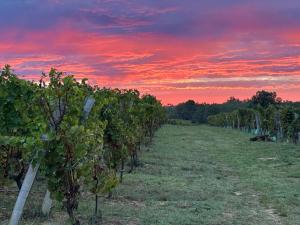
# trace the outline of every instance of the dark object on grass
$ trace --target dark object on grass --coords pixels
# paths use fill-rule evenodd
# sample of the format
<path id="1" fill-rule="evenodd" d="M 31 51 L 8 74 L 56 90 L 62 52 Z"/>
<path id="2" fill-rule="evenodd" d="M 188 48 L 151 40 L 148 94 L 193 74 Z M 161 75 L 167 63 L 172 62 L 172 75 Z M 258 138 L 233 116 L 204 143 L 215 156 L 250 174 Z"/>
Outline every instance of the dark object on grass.
<path id="1" fill-rule="evenodd" d="M 250 138 L 250 141 L 262 141 L 273 142 L 272 138 L 268 135 L 261 135 L 257 136 Z"/>

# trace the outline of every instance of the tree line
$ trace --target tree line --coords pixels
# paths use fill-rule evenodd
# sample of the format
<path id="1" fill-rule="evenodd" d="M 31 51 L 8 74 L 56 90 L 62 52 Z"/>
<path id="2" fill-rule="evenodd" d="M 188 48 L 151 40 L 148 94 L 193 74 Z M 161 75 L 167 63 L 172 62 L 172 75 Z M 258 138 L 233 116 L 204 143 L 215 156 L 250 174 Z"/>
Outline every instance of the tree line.
<path id="1" fill-rule="evenodd" d="M 122 181 L 126 163 L 129 160 L 129 172 L 139 165 L 138 155 L 141 150 L 141 145 L 150 145 L 155 132 L 166 119 L 165 109 L 160 102 L 152 95 L 142 95 L 136 90 L 124 90 L 103 88 L 89 85 L 86 79 L 78 81 L 72 76 L 53 69 L 47 74 L 43 74 L 38 82 L 33 82 L 20 79 L 7 64 L 0 73 L 0 185 L 9 185 L 11 181 L 15 182 L 20 190 L 10 224 L 17 224 L 13 218 L 20 218 L 19 212 L 28 194 L 23 186 L 27 184 L 30 189 L 37 170 L 46 179 L 47 187 L 51 197 L 61 203 L 68 214 L 72 224 L 81 224 L 76 214 L 82 192 L 88 190 L 95 195 L 95 220 L 98 212 L 98 195 L 110 193 Z"/>
<path id="2" fill-rule="evenodd" d="M 221 104 L 216 104 L 198 103 L 193 100 L 189 100 L 183 103 L 174 106 L 170 105 L 166 107 L 167 114 L 169 119 L 176 119 L 189 120 L 195 123 L 208 123 L 208 117 L 222 113 L 228 113 L 232 112 L 236 110 L 247 109 L 255 109 L 258 107 L 266 108 L 271 105 L 278 108 L 291 108 L 296 110 L 296 111 L 300 109 L 300 102 L 294 102 L 284 101 L 277 96 L 276 92 L 270 92 L 262 90 L 257 92 L 256 94 L 249 99 L 245 100 L 240 100 L 234 97 L 230 97 L 227 101 Z"/>

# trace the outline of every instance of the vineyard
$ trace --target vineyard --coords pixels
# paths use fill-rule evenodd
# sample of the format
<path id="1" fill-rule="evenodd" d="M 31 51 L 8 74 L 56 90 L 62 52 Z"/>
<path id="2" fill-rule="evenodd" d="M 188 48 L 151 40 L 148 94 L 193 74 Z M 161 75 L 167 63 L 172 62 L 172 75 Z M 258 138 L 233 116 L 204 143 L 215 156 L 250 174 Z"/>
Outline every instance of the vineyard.
<path id="1" fill-rule="evenodd" d="M 8 65 L 4 67 L 0 75 L 0 214 L 1 225 L 34 224 L 72 225 L 89 224 L 129 225 L 177 224 L 220 224 L 293 225 L 299 222 L 300 197 L 299 165 L 300 115 L 298 108 L 273 99 L 266 104 L 258 104 L 251 107 L 242 107 L 218 113 L 211 105 L 198 105 L 199 109 L 193 109 L 194 104 L 191 100 L 185 105 L 179 105 L 177 114 L 192 118 L 192 112 L 196 113 L 200 111 L 206 115 L 200 115 L 210 126 L 197 124 L 192 120 L 180 120 L 172 118 L 169 113 L 174 113 L 174 108 L 165 107 L 152 95 L 142 95 L 136 90 L 124 90 L 103 88 L 89 85 L 87 79 L 77 80 L 72 76 L 64 74 L 54 69 L 47 74 L 43 74 L 38 82 L 31 82 L 18 78 Z M 274 93 L 258 92 L 257 96 L 264 95 L 275 95 Z M 239 106 L 244 106 L 246 102 L 237 102 Z M 230 105 L 237 100 L 231 99 Z"/>
<path id="2" fill-rule="evenodd" d="M 0 0 L 0 197 L 0 225 L 300 225 L 300 0 L 64 0 Z"/>
<path id="3" fill-rule="evenodd" d="M 156 132 L 152 147 L 142 147 L 141 165 L 130 174 L 126 173 L 123 183 L 112 190 L 112 197 L 101 196 L 99 203 L 102 212 L 103 224 L 108 225 L 139 225 L 161 225 L 172 224 L 177 225 L 188 224 L 192 225 L 205 224 L 215 224 L 230 225 L 234 224 L 277 225 L 297 225 L 300 219 L 299 213 L 300 207 L 299 190 L 300 186 L 299 177 L 300 166 L 299 161 L 300 155 L 299 146 L 289 143 L 249 142 L 250 134 L 231 129 L 184 123 L 177 125 L 165 125 Z M 49 217 L 40 216 L 40 208 L 45 192 L 44 180 L 40 178 L 34 186 L 24 210 L 22 224 L 27 225 L 63 225 L 67 220 L 67 214 L 61 209 L 61 205 L 56 202 L 53 207 Z M 83 224 L 88 224 L 94 209 L 94 198 L 90 191 L 82 194 L 77 213 Z M 4 199 L 7 215 L 11 214 L 10 210 L 13 206 L 15 193 L 6 192 L 9 196 L 0 192 L 0 196 Z M 0 201 L 0 213 L 3 208 Z M 8 220 L 4 220 L 3 225 L 6 225 Z M 127 165 L 128 170 L 131 165 Z"/>
<path id="4" fill-rule="evenodd" d="M 209 124 L 209 125 L 239 130 L 250 133 L 257 136 L 252 140 L 263 140 L 268 141 L 300 143 L 300 102 L 294 102 L 284 101 L 279 97 L 277 97 L 277 92 L 270 92 L 264 90 L 260 91 L 257 91 L 256 94 L 249 99 L 241 100 L 231 97 L 225 102 L 220 104 L 201 104 L 197 103 L 192 100 L 173 106 L 167 107 L 168 118 L 188 120 L 194 123 L 203 124 Z"/>
<path id="5" fill-rule="evenodd" d="M 270 105 L 266 108 L 262 107 L 258 107 L 254 109 L 238 109 L 228 113 L 222 113 L 208 117 L 208 122 L 210 125 L 223 127 L 227 128 L 238 129 L 242 131 L 251 133 L 270 141 L 286 141 L 295 143 L 300 143 L 300 111 L 295 109 L 291 107 L 283 107 Z"/>
<path id="6" fill-rule="evenodd" d="M 124 181 L 125 164 L 129 161 L 130 166 L 129 173 L 139 166 L 139 155 L 142 145 L 150 145 L 154 136 L 155 131 L 159 128 L 165 119 L 164 109 L 161 104 L 154 96 L 148 95 L 141 96 L 137 90 L 115 90 L 90 86 L 84 78 L 81 82 L 76 81 L 73 76 L 66 75 L 53 69 L 47 74 L 43 74 L 38 84 L 20 79 L 14 74 L 9 66 L 5 66 L 0 75 L 0 103 L 1 107 L 0 116 L 0 179 L 1 187 L 9 186 L 13 181 L 20 190 L 10 218 L 9 225 L 19 224 L 26 201 L 37 175 L 44 180 L 44 197 L 41 210 L 45 216 L 49 215 L 54 201 L 61 205 L 68 215 L 70 223 L 76 225 L 80 224 L 80 219 L 76 213 L 82 199 L 83 193 L 88 192 L 94 195 L 94 213 L 90 220 L 93 225 L 102 220 L 98 202 L 99 195 L 111 195 L 114 188 Z"/>

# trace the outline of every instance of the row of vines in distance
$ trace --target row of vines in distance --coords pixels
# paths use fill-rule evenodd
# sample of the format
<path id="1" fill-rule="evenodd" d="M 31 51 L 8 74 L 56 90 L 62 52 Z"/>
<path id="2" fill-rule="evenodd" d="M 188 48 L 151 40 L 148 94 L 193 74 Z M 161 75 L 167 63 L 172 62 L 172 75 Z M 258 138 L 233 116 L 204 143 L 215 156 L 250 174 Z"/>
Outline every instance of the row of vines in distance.
<path id="1" fill-rule="evenodd" d="M 280 141 L 284 141 L 284 140 L 295 143 L 300 142 L 300 114 L 299 109 L 293 108 L 292 106 L 270 105 L 268 107 L 264 107 L 258 106 L 253 109 L 250 108 L 238 109 L 228 113 L 221 113 L 208 117 L 208 122 L 210 125 L 237 129 L 254 133 L 257 135 L 267 135 L 272 136 L 273 140 Z"/>

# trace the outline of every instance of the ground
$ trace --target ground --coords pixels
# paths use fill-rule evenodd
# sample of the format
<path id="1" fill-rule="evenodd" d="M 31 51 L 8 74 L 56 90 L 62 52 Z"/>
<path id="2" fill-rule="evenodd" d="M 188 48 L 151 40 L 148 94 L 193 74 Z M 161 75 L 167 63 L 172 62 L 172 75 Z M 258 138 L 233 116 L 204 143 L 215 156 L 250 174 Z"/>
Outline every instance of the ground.
<path id="1" fill-rule="evenodd" d="M 103 218 L 103 224 L 158 225 L 275 225 L 300 225 L 300 146 L 286 143 L 254 142 L 249 141 L 250 135 L 236 130 L 225 129 L 206 126 L 165 125 L 157 132 L 153 145 L 149 148 L 144 148 L 141 155 L 142 166 L 130 174 L 125 174 L 124 181 L 113 193 L 112 199 L 101 198 L 101 203 Z M 60 206 L 56 206 L 49 218 L 42 218 L 36 208 L 34 212 L 40 192 L 35 193 L 31 195 L 29 204 L 34 206 L 28 206 L 22 224 L 32 224 L 53 225 L 64 224 L 67 218 L 66 214 L 62 212 Z M 83 221 L 87 221 L 92 213 L 94 203 L 92 197 L 87 194 L 83 199 L 80 205 L 79 212 Z M 0 215 L 4 219 L 8 216 L 12 206 L 14 196 L 2 190 L 0 195 L 5 200 L 0 202 Z M 6 220 L 1 224 L 8 224 Z"/>

